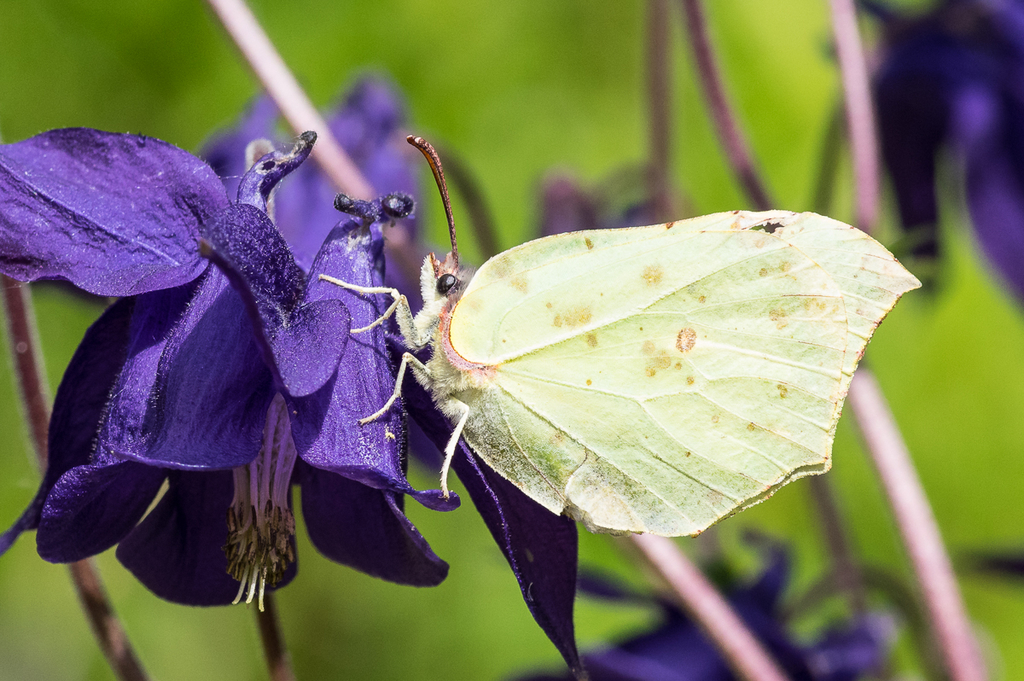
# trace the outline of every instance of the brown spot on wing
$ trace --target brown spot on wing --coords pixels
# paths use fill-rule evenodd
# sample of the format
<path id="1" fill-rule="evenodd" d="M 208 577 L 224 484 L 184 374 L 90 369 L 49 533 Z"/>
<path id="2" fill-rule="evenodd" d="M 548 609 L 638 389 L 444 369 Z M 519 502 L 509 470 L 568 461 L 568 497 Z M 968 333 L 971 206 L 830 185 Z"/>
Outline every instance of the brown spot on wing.
<path id="1" fill-rule="evenodd" d="M 776 323 L 776 327 L 780 330 L 784 328 L 788 325 L 788 321 L 786 319 L 787 314 L 785 310 L 781 309 L 774 309 L 769 311 L 769 318 Z"/>
<path id="2" fill-rule="evenodd" d="M 644 341 L 641 347 L 641 352 L 646 355 L 651 355 L 655 353 L 656 347 L 653 341 L 648 340 Z"/>
<path id="3" fill-rule="evenodd" d="M 596 333 L 593 332 L 586 334 L 585 338 L 588 346 L 592 348 L 598 346 L 598 341 Z"/>
<path id="4" fill-rule="evenodd" d="M 586 246 L 588 250 L 592 250 L 594 246 L 593 242 L 592 241 L 589 237 L 585 237 L 584 240 Z"/>
<path id="5" fill-rule="evenodd" d="M 778 384 L 777 386 L 779 393 L 780 398 L 785 399 L 788 395 L 789 390 L 787 386 L 783 384 Z"/>
<path id="6" fill-rule="evenodd" d="M 693 328 L 686 327 L 679 331 L 676 341 L 676 347 L 680 352 L 685 353 L 691 350 L 696 343 L 697 335 Z"/>
<path id="7" fill-rule="evenodd" d="M 526 278 L 523 274 L 518 274 L 509 279 L 509 285 L 521 293 L 525 294 L 528 290 L 528 283 Z"/>
<path id="8" fill-rule="evenodd" d="M 577 305 L 569 308 L 560 313 L 556 314 L 552 322 L 553 326 L 558 327 L 564 326 L 571 328 L 582 326 L 590 322 L 592 318 L 592 313 L 590 307 Z"/>
<path id="9" fill-rule="evenodd" d="M 664 276 L 664 271 L 660 265 L 647 265 L 644 269 L 641 276 L 647 286 L 654 286 L 661 282 Z"/>

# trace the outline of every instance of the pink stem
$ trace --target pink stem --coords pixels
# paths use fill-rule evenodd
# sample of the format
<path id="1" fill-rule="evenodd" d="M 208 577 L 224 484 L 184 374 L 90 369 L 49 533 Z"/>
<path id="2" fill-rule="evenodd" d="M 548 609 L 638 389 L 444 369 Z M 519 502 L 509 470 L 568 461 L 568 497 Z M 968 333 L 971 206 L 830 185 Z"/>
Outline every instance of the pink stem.
<path id="1" fill-rule="evenodd" d="M 375 197 L 375 191 L 344 151 L 331 132 L 328 126 L 288 68 L 249 8 L 243 0 L 206 0 L 296 134 L 311 130 L 317 133 L 317 141 L 312 156 L 339 190 L 354 198 L 368 200 Z"/>
<path id="2" fill-rule="evenodd" d="M 949 557 L 945 550 L 938 526 L 897 425 L 875 378 L 866 367 L 861 367 L 854 376 L 848 398 L 863 437 L 893 510 L 894 516 L 922 592 L 931 623 L 952 681 L 985 681 L 987 675 L 974 638 Z"/>
<path id="3" fill-rule="evenodd" d="M 982 681 L 987 677 L 952 567 L 930 506 L 894 418 L 875 377 L 863 366 L 855 376 L 849 392 L 850 404 L 886 493 L 921 590 L 944 661 L 953 681 Z M 857 24 L 854 0 L 831 0 L 834 33 L 841 72 L 856 184 L 855 218 L 859 228 L 870 233 L 877 219 L 880 171 L 876 130 L 865 56 Z"/>
<path id="4" fill-rule="evenodd" d="M 845 99 L 847 123 L 851 142 L 856 190 L 855 211 L 855 226 L 870 234 L 877 222 L 879 190 L 879 168 L 878 147 L 866 61 L 858 28 L 853 0 L 831 0 L 833 28 Z"/>
<path id="5" fill-rule="evenodd" d="M 787 681 L 785 675 L 722 596 L 671 539 L 654 535 L 631 535 L 633 542 L 674 591 L 685 610 L 712 640 L 734 672 L 745 681 Z"/>

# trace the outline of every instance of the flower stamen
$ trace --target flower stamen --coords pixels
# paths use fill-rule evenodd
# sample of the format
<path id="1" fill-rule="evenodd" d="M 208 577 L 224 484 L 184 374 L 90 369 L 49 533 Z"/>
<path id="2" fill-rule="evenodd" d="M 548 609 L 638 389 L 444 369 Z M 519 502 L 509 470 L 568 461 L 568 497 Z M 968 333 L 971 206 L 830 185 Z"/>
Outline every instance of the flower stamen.
<path id="1" fill-rule="evenodd" d="M 264 594 L 267 587 L 273 587 L 281 581 L 288 566 L 295 561 L 294 535 L 295 523 L 288 497 L 292 471 L 297 455 L 292 437 L 287 407 L 281 394 L 276 394 L 268 410 L 261 452 L 253 462 L 233 469 L 234 483 L 234 498 L 227 512 L 228 542 L 223 548 L 228 561 L 228 573 L 241 584 L 233 603 L 238 604 L 244 595 L 247 604 L 252 602 L 258 591 L 260 611 L 264 609 Z"/>

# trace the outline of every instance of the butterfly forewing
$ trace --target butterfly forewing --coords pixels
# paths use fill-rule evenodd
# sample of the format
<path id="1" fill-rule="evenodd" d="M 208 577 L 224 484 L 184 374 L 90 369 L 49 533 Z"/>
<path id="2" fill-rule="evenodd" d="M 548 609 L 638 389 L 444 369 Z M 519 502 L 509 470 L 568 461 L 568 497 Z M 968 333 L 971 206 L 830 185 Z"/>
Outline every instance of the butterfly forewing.
<path id="1" fill-rule="evenodd" d="M 472 362 L 495 366 L 493 383 L 466 427 L 466 439 L 491 465 L 529 493 L 540 488 L 549 508 L 562 496 L 568 510 L 596 530 L 691 534 L 759 499 L 790 478 L 827 469 L 835 420 L 844 391 L 843 372 L 848 330 L 842 292 L 827 272 L 796 247 L 766 232 L 736 229 L 733 213 L 664 226 L 567 234 L 523 245 L 484 264 L 451 317 L 450 340 L 455 351 Z M 510 454 L 491 443 L 504 437 L 528 464 L 508 463 Z"/>
<path id="2" fill-rule="evenodd" d="M 843 394 L 847 390 L 855 368 L 872 333 L 903 293 L 920 287 L 920 282 L 911 274 L 879 243 L 864 233 L 835 220 L 811 213 L 792 215 L 775 234 L 800 249 L 830 274 L 843 293 L 849 324 L 848 350 L 844 366 Z"/>

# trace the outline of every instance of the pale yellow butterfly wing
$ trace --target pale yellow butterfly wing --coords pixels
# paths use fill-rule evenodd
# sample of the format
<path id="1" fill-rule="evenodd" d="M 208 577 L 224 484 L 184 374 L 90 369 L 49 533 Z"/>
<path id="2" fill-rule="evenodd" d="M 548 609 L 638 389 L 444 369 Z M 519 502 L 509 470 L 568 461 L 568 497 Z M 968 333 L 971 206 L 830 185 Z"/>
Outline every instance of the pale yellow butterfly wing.
<path id="1" fill-rule="evenodd" d="M 832 436 L 846 385 L 848 326 L 843 292 L 831 276 L 799 247 L 763 231 L 747 231 L 760 214 L 730 213 L 649 227 L 564 234 L 531 242 L 489 260 L 473 279 L 451 317 L 450 342 L 467 361 L 495 367 L 489 385 L 457 396 L 471 408 L 463 437 L 489 465 L 554 512 L 566 511 L 596 531 L 693 534 L 734 511 L 763 499 L 788 480 L 828 469 Z"/>

